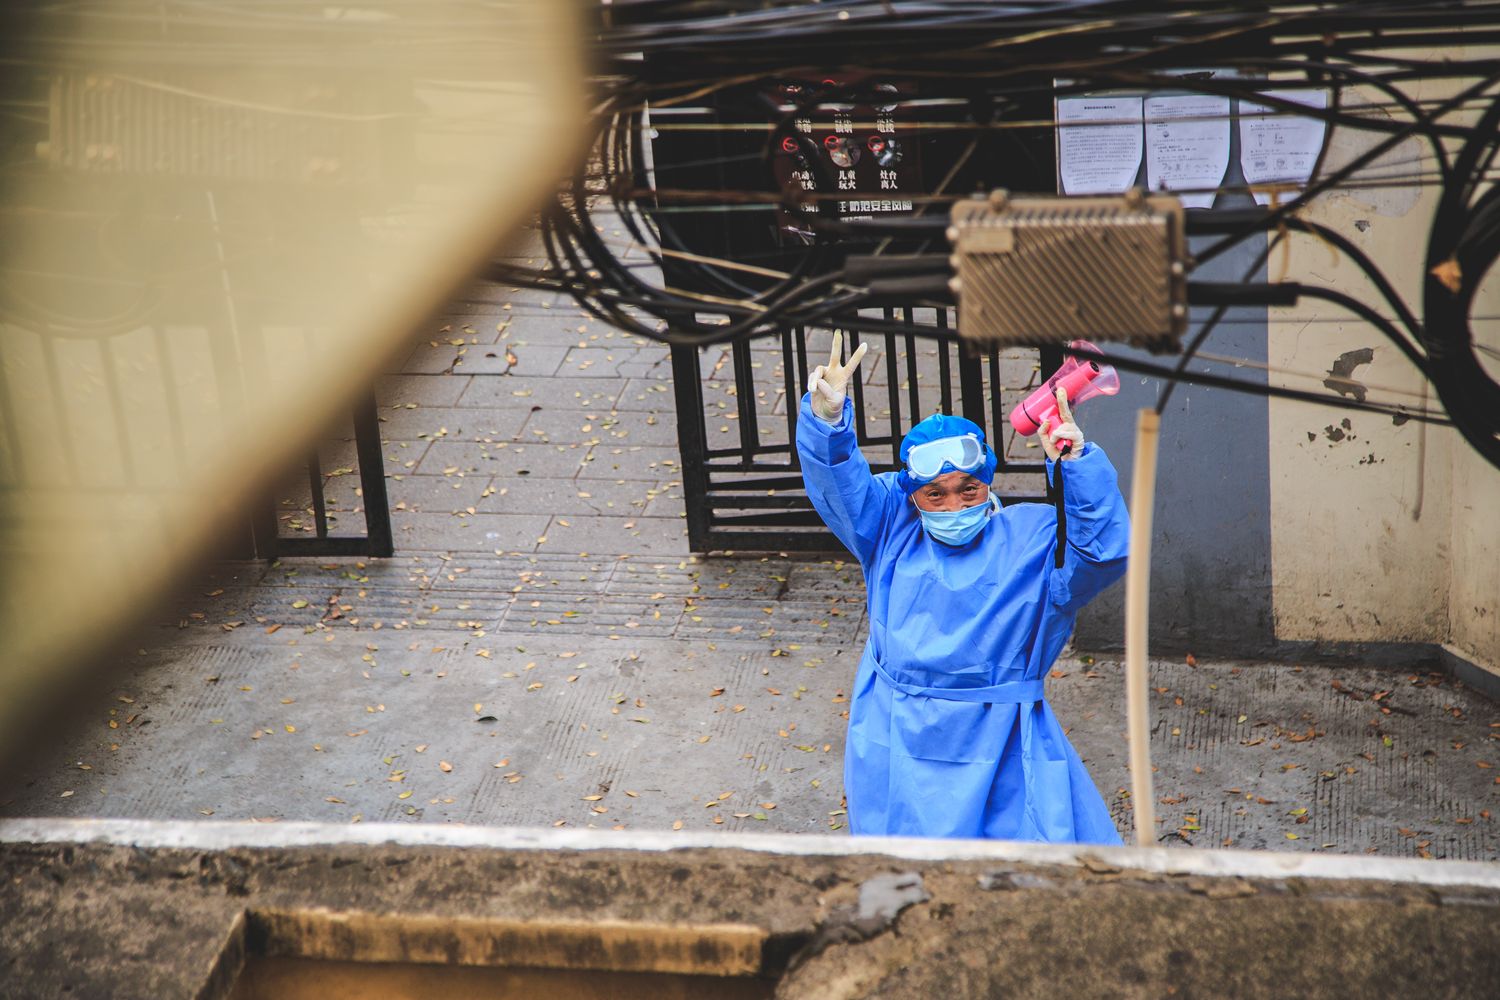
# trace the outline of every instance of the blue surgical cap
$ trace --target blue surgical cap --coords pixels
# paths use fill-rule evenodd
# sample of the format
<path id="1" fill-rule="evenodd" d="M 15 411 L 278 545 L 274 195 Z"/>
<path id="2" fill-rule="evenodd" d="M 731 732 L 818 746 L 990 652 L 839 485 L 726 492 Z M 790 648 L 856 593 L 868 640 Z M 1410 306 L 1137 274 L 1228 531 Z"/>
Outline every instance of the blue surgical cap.
<path id="1" fill-rule="evenodd" d="M 900 461 L 906 464 L 910 450 L 915 446 L 947 438 L 973 434 L 984 445 L 985 457 L 983 463 L 969 474 L 987 484 L 992 483 L 997 463 L 997 457 L 986 441 L 985 432 L 980 426 L 966 418 L 944 414 L 934 414 L 925 418 L 909 430 L 902 441 L 899 452 Z M 901 487 L 908 495 L 931 479 L 918 479 L 907 469 L 903 469 L 897 478 Z M 943 472 L 956 471 L 945 465 Z"/>

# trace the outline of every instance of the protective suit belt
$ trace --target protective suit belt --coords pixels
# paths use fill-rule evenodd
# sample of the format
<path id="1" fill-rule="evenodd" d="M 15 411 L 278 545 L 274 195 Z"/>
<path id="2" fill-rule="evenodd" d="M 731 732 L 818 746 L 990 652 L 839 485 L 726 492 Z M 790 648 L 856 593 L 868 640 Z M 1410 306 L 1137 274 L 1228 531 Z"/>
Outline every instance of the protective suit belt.
<path id="1" fill-rule="evenodd" d="M 871 659 L 876 672 L 890 687 L 909 695 L 921 696 L 950 701 L 1009 704 L 1042 701 L 1044 697 L 1045 684 L 1043 680 L 1012 681 L 981 688 L 948 688 L 924 687 L 905 683 L 895 680 L 879 661 Z"/>

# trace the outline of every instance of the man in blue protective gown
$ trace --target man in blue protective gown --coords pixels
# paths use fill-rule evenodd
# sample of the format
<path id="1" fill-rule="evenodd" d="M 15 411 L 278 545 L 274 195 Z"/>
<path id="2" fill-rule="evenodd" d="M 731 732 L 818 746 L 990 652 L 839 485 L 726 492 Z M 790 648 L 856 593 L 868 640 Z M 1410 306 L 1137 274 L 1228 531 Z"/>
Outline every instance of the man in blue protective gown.
<path id="1" fill-rule="evenodd" d="M 808 493 L 825 523 L 860 561 L 866 581 L 870 634 L 853 684 L 845 764 L 845 789 L 852 833 L 1117 844 L 1122 842 L 1103 800 L 1044 697 L 1044 678 L 1070 636 L 1077 611 L 1124 573 L 1130 524 L 1113 466 L 1098 445 L 1085 442 L 1063 396 L 1057 426 L 1040 428 L 1050 476 L 1063 475 L 1068 547 L 1060 569 L 1055 566 L 1057 514 L 1048 503 L 1001 505 L 989 490 L 997 463 L 980 427 L 963 418 L 935 414 L 918 423 L 901 442 L 902 471 L 873 475 L 856 442 L 853 407 L 844 388 L 866 349 L 861 344 L 847 364 L 840 365 L 840 336 L 835 334 L 830 363 L 814 369 L 799 415 L 797 443 Z"/>

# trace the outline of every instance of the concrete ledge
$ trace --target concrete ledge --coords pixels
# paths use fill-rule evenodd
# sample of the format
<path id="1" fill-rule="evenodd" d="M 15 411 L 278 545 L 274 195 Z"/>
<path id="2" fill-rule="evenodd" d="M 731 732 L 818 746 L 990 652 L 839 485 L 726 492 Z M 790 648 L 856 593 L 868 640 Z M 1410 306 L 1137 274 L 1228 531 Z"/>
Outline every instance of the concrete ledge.
<path id="1" fill-rule="evenodd" d="M 202 1000 L 327 997 L 336 981 L 405 1000 L 523 983 L 526 991 L 485 995 L 629 996 L 643 1000 L 685 1000 L 701 996 L 819 1000 L 1000 996 L 1048 998 L 1305 995 L 1322 997 L 1429 996 L 1488 999 L 1500 974 L 1500 864 L 1311 855 L 790 836 L 726 837 L 425 826 L 10 820 L 0 828 L 0 974 L 9 997 L 195 998 Z M 632 993 L 607 993 L 612 977 L 633 977 Z"/>
<path id="2" fill-rule="evenodd" d="M 280 823 L 271 824 L 100 819 L 0 819 L 0 843 L 73 844 L 99 843 L 148 849 L 213 851 L 333 846 L 478 848 L 508 851 L 619 851 L 655 853 L 700 850 L 786 855 L 799 858 L 860 857 L 924 861 L 975 861 L 1088 868 L 1104 864 L 1157 875 L 1262 878 L 1349 879 L 1432 886 L 1468 885 L 1500 890 L 1500 864 L 1447 860 L 1420 860 L 1284 852 L 1050 845 L 1025 842 L 809 835 L 673 833 L 641 831 L 606 831 L 444 825 Z"/>

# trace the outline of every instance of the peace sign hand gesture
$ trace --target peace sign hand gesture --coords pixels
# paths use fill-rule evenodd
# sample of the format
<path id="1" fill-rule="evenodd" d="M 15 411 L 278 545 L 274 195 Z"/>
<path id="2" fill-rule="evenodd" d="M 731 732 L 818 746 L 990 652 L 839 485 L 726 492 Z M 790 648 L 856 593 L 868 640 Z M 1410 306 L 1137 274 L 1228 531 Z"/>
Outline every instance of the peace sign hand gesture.
<path id="1" fill-rule="evenodd" d="M 866 353 L 867 345 L 862 343 L 856 348 L 846 364 L 840 365 L 842 334 L 836 331 L 833 335 L 831 350 L 828 364 L 816 366 L 810 376 L 808 388 L 812 410 L 825 422 L 837 423 L 842 415 L 848 381 Z"/>
<path id="2" fill-rule="evenodd" d="M 1052 461 L 1076 459 L 1084 446 L 1084 437 L 1081 430 L 1074 421 L 1065 389 L 1059 386 L 1056 391 L 1058 406 L 1058 422 L 1055 428 L 1051 426 L 1054 422 L 1052 418 L 1044 419 L 1039 430 L 1040 441 L 1047 456 Z"/>

